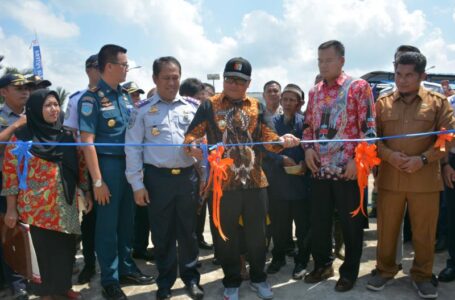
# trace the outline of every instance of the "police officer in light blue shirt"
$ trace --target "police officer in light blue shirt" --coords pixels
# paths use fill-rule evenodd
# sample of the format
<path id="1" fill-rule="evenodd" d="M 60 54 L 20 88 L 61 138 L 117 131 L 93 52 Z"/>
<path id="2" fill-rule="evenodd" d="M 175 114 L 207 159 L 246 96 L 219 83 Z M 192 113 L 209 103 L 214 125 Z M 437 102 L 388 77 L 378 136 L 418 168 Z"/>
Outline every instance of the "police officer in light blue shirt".
<path id="1" fill-rule="evenodd" d="M 148 207 L 153 242 L 155 246 L 155 259 L 159 274 L 157 281 L 158 289 L 156 299 L 169 299 L 172 287 L 176 279 L 178 266 L 180 276 L 190 296 L 194 299 L 202 299 L 204 294 L 199 284 L 200 276 L 196 268 L 198 257 L 198 249 L 197 240 L 195 235 L 197 200 L 195 196 L 197 177 L 193 166 L 196 161 L 186 154 L 183 147 L 162 147 L 134 146 L 125 148 L 127 159 L 126 176 L 133 189 L 136 204 Z M 157 93 L 147 101 L 139 105 L 137 111 L 130 120 L 126 134 L 126 143 L 182 144 L 184 135 L 196 112 L 198 105 L 177 95 L 179 88 L 181 72 L 180 63 L 173 57 L 163 57 L 154 61 L 153 68 L 153 79 L 157 89 Z M 175 243 L 178 242 L 178 251 Z"/>
<path id="2" fill-rule="evenodd" d="M 96 205 L 95 247 L 101 271 L 101 281 L 103 296 L 108 299 L 128 299 L 120 287 L 119 283 L 142 284 L 150 284 L 154 278 L 142 274 L 131 258 L 131 244 L 133 231 L 134 207 L 132 191 L 124 175 L 125 169 L 125 155 L 123 146 L 126 129 L 131 113 L 134 108 L 127 92 L 119 84 L 125 80 L 128 69 L 126 49 L 116 45 L 104 45 L 98 54 L 98 63 L 101 74 L 101 79 L 96 87 L 87 91 L 81 98 L 78 105 L 79 127 L 82 142 L 91 143 L 118 143 L 120 146 L 86 146 L 82 148 L 93 183 L 93 189 Z"/>

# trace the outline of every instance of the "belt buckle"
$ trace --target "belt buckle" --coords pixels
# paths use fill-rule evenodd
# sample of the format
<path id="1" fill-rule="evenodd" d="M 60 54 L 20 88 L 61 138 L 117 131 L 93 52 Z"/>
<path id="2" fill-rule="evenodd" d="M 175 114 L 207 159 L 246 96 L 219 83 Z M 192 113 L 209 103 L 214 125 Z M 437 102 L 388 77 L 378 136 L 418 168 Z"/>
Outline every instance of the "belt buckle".
<path id="1" fill-rule="evenodd" d="M 171 172 L 172 175 L 179 175 L 181 173 L 181 169 L 172 169 Z"/>

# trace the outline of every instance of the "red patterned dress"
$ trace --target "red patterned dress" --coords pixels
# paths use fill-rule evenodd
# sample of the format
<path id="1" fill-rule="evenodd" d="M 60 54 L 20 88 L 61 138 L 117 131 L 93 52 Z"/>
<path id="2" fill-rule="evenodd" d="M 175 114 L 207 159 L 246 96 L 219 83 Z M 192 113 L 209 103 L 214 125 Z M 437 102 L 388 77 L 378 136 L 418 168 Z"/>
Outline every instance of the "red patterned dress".
<path id="1" fill-rule="evenodd" d="M 11 151 L 17 146 L 14 144 L 9 144 L 5 150 L 2 174 L 3 174 L 3 188 L 1 194 L 4 196 L 13 195 L 17 195 L 17 208 L 20 220 L 24 223 L 45 229 L 57 231 L 70 234 L 81 234 L 80 228 L 78 207 L 76 194 L 71 205 L 66 202 L 62 183 L 60 170 L 57 163 L 48 161 L 34 156 L 30 158 L 28 166 L 27 183 L 27 190 L 19 190 L 19 182 L 17 174 L 18 159 Z M 88 170 L 85 164 L 81 151 L 78 151 L 79 171 L 79 179 L 78 186 L 84 191 L 88 191 L 89 187 L 89 183 Z M 16 137 L 12 137 L 11 141 L 17 141 Z M 23 163 L 20 164 L 20 171 L 23 167 Z"/>

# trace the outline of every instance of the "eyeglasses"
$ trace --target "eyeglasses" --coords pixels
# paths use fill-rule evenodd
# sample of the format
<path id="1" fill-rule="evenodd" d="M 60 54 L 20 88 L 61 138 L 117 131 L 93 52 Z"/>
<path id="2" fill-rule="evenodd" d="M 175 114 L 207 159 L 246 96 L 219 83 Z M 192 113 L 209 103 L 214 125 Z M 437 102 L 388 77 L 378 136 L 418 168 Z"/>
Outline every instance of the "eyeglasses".
<path id="1" fill-rule="evenodd" d="M 123 63 L 113 62 L 109 62 L 112 64 L 119 65 L 123 67 L 128 69 L 129 68 L 129 64 L 127 63 Z"/>
<path id="2" fill-rule="evenodd" d="M 247 84 L 247 80 L 239 78 L 233 77 L 225 77 L 224 80 L 227 83 L 231 84 L 235 84 L 239 86 L 243 86 Z"/>

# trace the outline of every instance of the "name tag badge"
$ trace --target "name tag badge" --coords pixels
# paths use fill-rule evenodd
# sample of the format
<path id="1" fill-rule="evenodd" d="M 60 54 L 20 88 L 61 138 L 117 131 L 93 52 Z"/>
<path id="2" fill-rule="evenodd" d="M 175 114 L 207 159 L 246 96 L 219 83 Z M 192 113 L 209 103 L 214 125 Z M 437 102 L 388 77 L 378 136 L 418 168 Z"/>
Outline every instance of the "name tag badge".
<path id="1" fill-rule="evenodd" d="M 100 111 L 105 111 L 114 110 L 115 108 L 115 106 L 110 106 L 106 107 L 102 107 L 101 106 Z"/>

